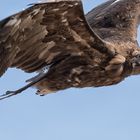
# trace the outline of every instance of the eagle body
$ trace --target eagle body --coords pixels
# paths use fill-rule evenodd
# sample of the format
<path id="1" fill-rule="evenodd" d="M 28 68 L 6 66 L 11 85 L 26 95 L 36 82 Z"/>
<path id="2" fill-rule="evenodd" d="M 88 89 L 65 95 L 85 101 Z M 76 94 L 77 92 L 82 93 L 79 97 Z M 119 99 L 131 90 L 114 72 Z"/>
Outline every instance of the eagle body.
<path id="1" fill-rule="evenodd" d="M 25 10 L 9 17 L 0 22 L 0 76 L 2 76 L 9 67 L 15 67 L 23 70 L 29 73 L 38 72 L 38 75 L 27 81 L 32 83 L 31 86 L 34 86 L 38 89 L 37 94 L 46 94 L 73 87 L 81 88 L 86 87 L 95 87 L 112 85 L 120 82 L 125 78 L 133 74 L 139 74 L 140 70 L 140 50 L 136 39 L 137 37 L 137 30 L 140 19 L 140 0 L 110 0 L 93 9 L 86 15 L 84 15 L 82 3 L 80 0 L 61 0 L 53 2 L 44 2 L 32 5 L 32 6 Z"/>

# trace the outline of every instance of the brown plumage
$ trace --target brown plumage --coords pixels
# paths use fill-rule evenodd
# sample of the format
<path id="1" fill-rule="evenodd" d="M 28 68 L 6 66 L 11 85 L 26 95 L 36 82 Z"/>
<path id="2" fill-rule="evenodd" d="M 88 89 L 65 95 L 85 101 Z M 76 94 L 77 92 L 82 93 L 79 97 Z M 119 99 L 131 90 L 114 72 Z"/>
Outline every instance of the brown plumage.
<path id="1" fill-rule="evenodd" d="M 37 76 L 28 80 L 30 84 L 14 92 L 8 92 L 0 98 L 2 99 L 19 93 L 31 86 L 35 86 L 38 90 L 38 94 L 45 94 L 73 87 L 81 88 L 86 87 L 95 87 L 112 85 L 120 82 L 125 78 L 133 74 L 140 74 L 140 50 L 136 39 L 137 37 L 137 30 L 140 19 L 140 0 L 110 0 L 97 7 L 92 10 L 85 16 L 83 10 L 82 2 L 79 0 L 60 0 L 56 2 L 47 2 L 36 4 L 25 10 L 9 17 L 0 22 L 0 76 L 2 76 L 9 67 L 14 67 L 19 68 L 27 72 L 40 72 Z"/>

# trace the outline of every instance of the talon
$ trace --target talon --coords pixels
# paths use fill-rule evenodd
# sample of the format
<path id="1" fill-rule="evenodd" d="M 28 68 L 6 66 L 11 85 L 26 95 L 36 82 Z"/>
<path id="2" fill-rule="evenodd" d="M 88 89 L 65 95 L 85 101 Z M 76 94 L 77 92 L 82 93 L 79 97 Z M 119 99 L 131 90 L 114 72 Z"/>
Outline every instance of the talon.
<path id="1" fill-rule="evenodd" d="M 40 95 L 40 90 L 37 90 L 38 91 L 34 94 L 39 95 Z"/>
<path id="2" fill-rule="evenodd" d="M 43 96 L 45 96 L 45 94 L 42 94 L 40 90 L 37 90 L 36 95 Z"/>
<path id="3" fill-rule="evenodd" d="M 42 96 L 40 97 L 45 96 L 45 94 L 35 93 L 37 95 Z"/>

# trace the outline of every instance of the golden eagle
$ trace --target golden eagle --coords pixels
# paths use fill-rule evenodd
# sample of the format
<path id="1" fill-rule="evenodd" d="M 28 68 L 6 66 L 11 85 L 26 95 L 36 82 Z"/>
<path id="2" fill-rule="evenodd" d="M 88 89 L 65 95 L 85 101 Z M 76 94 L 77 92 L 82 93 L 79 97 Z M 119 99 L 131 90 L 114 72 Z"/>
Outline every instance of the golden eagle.
<path id="1" fill-rule="evenodd" d="M 137 42 L 137 29 L 140 22 L 140 0 L 110 0 L 93 9 L 84 16 L 83 6 L 81 0 L 56 0 L 58 1 L 43 2 L 34 4 L 27 9 L 0 21 L 0 76 L 2 76 L 7 69 L 11 67 L 19 68 L 29 73 L 38 72 L 38 75 L 28 80 L 29 84 L 19 90 L 13 91 L 9 91 L 0 97 L 2 99 L 18 94 L 29 87 L 34 86 L 38 89 L 36 93 L 42 95 L 73 87 L 79 88 L 88 87 L 95 87 L 112 85 L 120 82 L 125 78 L 131 75 L 140 74 L 140 49 Z"/>

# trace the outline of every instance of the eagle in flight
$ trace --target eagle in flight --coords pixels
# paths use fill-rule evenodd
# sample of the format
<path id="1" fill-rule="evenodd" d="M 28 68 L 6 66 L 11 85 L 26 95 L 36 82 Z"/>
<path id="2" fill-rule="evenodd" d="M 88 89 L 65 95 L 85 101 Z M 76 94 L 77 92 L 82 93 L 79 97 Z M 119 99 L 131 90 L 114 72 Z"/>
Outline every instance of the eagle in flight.
<path id="1" fill-rule="evenodd" d="M 119 83 L 127 77 L 131 75 L 135 75 L 140 73 L 140 49 L 137 40 L 137 30 L 140 23 L 140 0 L 109 0 L 95 8 L 85 15 L 83 9 L 82 0 L 52 0 L 48 2 L 46 1 L 33 4 L 25 10 L 6 18 L 0 22 L 0 76 L 2 76 L 8 68 L 16 67 L 23 70 L 28 73 L 37 72 L 38 75 L 28 80 L 29 84 L 15 91 L 7 91 L 6 94 L 0 96 L 0 99 L 4 99 L 22 92 L 23 91 L 32 86 L 37 87 L 37 94 L 42 95 L 73 87 L 79 88 L 88 87 L 94 87 L 107 86 Z"/>

